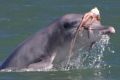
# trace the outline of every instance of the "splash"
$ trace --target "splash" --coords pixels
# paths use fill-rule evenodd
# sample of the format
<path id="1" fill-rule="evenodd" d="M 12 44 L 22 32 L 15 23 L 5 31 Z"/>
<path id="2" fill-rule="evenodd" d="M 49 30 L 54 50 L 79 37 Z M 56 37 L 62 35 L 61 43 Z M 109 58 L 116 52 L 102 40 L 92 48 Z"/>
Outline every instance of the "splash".
<path id="1" fill-rule="evenodd" d="M 109 43 L 110 43 L 109 41 L 110 37 L 107 35 L 103 35 L 101 39 L 97 42 L 96 43 L 93 47 L 93 48 L 90 52 L 84 51 L 81 49 L 78 50 L 78 53 L 80 53 L 77 57 L 70 60 L 69 66 L 66 67 L 64 63 L 63 65 L 62 62 L 59 70 L 63 71 L 66 71 L 74 69 L 85 69 L 92 68 L 96 68 L 98 69 L 103 67 L 106 66 L 105 62 L 102 60 L 105 49 L 106 51 L 106 46 L 108 46 L 107 49 L 111 52 L 115 52 L 112 50 L 111 50 L 109 46 L 108 47 Z M 54 69 L 37 69 L 27 68 L 23 68 L 25 69 L 18 70 L 12 71 L 14 70 L 7 69 L 0 71 L 3 72 L 24 72 L 39 71 L 58 71 L 58 69 L 52 68 Z"/>
<path id="2" fill-rule="evenodd" d="M 66 70 L 75 69 L 79 69 L 94 68 L 100 68 L 106 65 L 104 61 L 102 60 L 105 49 L 106 51 L 106 46 L 110 45 L 109 44 L 110 37 L 107 35 L 103 35 L 101 39 L 97 42 L 95 43 L 97 44 L 94 44 L 93 48 L 90 52 L 86 51 L 82 51 L 82 49 L 79 49 L 78 52 L 80 53 L 77 58 L 71 60 L 69 64 L 69 66 L 65 67 L 63 64 L 62 69 L 63 71 L 63 69 Z"/>
<path id="3" fill-rule="evenodd" d="M 22 69 L 17 70 L 5 69 L 1 70 L 0 72 L 36 72 L 45 71 L 43 72 L 47 71 L 45 72 L 52 71 L 58 71 L 55 69 L 36 69 L 28 68 L 24 68 Z"/>

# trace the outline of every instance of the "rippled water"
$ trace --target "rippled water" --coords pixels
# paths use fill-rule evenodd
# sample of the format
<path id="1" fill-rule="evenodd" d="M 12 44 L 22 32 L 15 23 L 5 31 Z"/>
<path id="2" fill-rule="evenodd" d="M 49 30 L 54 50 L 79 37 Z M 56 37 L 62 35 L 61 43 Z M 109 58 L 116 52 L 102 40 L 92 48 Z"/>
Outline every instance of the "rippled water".
<path id="1" fill-rule="evenodd" d="M 120 1 L 118 0 L 82 0 L 84 1 L 78 0 L 47 0 L 49 1 L 41 0 L 0 0 L 0 63 L 8 56 L 17 45 L 27 37 L 32 34 L 33 34 L 40 29 L 47 25 L 60 16 L 61 16 L 67 13 L 82 13 L 87 12 L 96 5 L 100 10 L 101 12 L 101 19 L 103 24 L 108 25 L 113 25 L 116 29 L 116 34 L 112 36 L 111 37 L 110 41 L 106 41 L 110 39 L 106 35 L 106 39 L 101 40 L 104 42 L 99 44 L 99 41 L 94 47 L 95 49 L 90 53 L 92 54 L 88 54 L 84 52 L 79 56 L 77 60 L 74 60 L 70 62 L 73 69 L 68 70 L 70 71 L 65 70 L 59 71 L 53 70 L 49 71 L 19 72 L 0 72 L 0 80 L 51 80 L 120 80 L 120 53 L 120 43 L 119 45 L 120 39 L 120 26 L 120 22 L 119 24 L 120 18 Z M 72 66 L 73 65 L 75 65 L 76 66 Z M 79 65 L 76 64 L 81 64 Z"/>

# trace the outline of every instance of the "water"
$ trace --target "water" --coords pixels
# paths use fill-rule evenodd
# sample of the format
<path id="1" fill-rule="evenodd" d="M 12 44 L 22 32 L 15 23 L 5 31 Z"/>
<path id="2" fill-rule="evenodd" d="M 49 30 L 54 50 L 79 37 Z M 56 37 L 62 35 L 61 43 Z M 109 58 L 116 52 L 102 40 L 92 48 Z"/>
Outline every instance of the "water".
<path id="1" fill-rule="evenodd" d="M 101 19 L 103 24 L 108 25 L 112 25 L 114 26 L 116 30 L 116 34 L 113 35 L 107 45 L 102 46 L 98 45 L 99 47 L 89 55 L 87 57 L 87 53 L 82 53 L 86 55 L 80 58 L 84 63 L 83 65 L 80 61 L 75 63 L 79 63 L 82 65 L 78 65 L 78 68 L 67 71 L 63 70 L 59 71 L 53 70 L 49 71 L 45 71 L 39 72 L 41 71 L 27 72 L 0 72 L 0 80 L 51 80 L 120 80 L 120 61 L 120 53 L 120 45 L 119 43 L 120 39 L 119 34 L 120 36 L 120 22 L 119 24 L 120 18 L 120 1 L 118 0 L 82 0 L 84 1 L 78 0 L 46 0 L 48 1 L 42 0 L 0 0 L 0 63 L 8 56 L 17 45 L 27 37 L 29 36 L 50 23 L 58 17 L 68 13 L 82 13 L 87 12 L 95 6 L 96 6 L 100 9 L 101 13 Z M 98 46 L 96 45 L 95 49 Z M 109 39 L 105 39 L 103 40 L 107 40 Z M 98 53 L 99 51 L 99 54 L 95 54 Z"/>

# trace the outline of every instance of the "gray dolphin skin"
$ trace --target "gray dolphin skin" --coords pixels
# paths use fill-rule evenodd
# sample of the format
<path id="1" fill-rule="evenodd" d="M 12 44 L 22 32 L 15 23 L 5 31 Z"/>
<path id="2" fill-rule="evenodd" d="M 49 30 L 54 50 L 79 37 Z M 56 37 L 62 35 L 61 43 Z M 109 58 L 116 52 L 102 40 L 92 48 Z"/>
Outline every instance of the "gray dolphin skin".
<path id="1" fill-rule="evenodd" d="M 66 58 L 66 56 L 69 56 L 69 52 L 71 41 L 74 37 L 75 36 L 74 34 L 78 26 L 79 26 L 83 16 L 82 14 L 67 14 L 59 18 L 49 25 L 28 38 L 18 45 L 8 58 L 4 61 L 0 67 L 0 69 L 13 69 L 13 70 L 25 68 L 47 68 L 49 69 L 56 65 L 59 65 L 60 61 L 65 60 L 62 58 Z M 90 37 L 88 37 L 88 32 L 90 31 L 86 28 L 82 31 L 80 31 L 76 41 L 74 51 L 78 49 L 78 48 L 82 48 L 86 50 L 88 50 L 95 42 L 100 40 L 101 36 L 105 34 L 114 33 L 114 28 L 112 27 L 106 28 L 99 22 L 101 21 L 95 21 L 89 26 L 91 29 L 90 33 Z"/>

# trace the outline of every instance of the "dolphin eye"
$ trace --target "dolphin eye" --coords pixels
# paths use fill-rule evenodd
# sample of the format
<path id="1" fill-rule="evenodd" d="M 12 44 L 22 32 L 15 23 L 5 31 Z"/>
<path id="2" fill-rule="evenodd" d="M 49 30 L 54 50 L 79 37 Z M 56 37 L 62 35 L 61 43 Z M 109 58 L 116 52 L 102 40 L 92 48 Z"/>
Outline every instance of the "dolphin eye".
<path id="1" fill-rule="evenodd" d="M 65 30 L 66 29 L 69 29 L 71 27 L 70 23 L 66 22 L 64 25 Z"/>
<path id="2" fill-rule="evenodd" d="M 65 30 L 66 29 L 69 29 L 76 26 L 74 25 L 77 24 L 77 21 L 73 21 L 75 22 L 66 22 L 64 25 Z"/>

